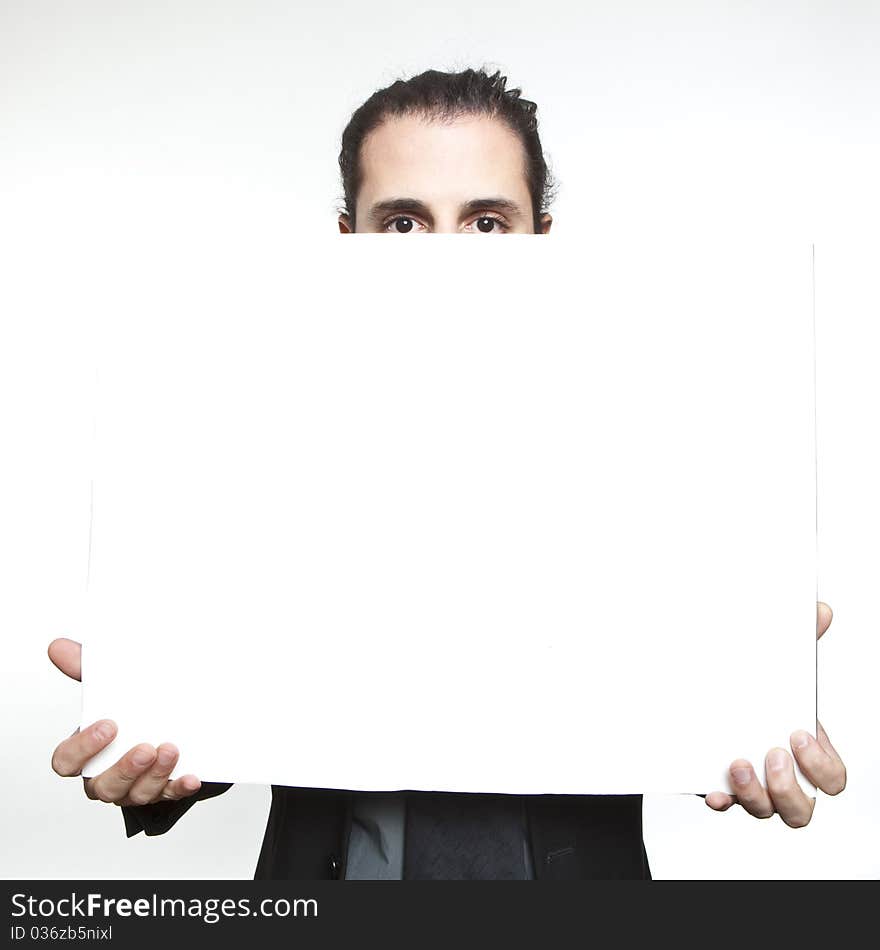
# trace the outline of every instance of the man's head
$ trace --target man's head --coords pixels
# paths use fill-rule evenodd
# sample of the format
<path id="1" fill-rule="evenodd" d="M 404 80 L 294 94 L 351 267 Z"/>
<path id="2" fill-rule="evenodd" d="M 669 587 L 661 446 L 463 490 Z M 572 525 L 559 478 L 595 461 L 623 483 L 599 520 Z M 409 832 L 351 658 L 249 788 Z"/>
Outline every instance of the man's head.
<path id="1" fill-rule="evenodd" d="M 338 221 L 341 232 L 408 233 L 547 233 L 553 220 L 547 212 L 552 186 L 537 129 L 536 104 L 520 97 L 520 89 L 506 89 L 506 76 L 470 69 L 455 73 L 430 70 L 376 92 L 354 114 L 344 132 L 339 160 L 344 192 L 344 207 Z"/>

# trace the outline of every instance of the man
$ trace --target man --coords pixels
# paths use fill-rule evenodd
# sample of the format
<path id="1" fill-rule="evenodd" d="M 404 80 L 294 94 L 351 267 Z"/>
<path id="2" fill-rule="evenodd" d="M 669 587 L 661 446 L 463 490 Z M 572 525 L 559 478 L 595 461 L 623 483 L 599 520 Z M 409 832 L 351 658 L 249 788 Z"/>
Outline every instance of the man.
<path id="1" fill-rule="evenodd" d="M 641 796 L 492 795 L 412 792 L 373 793 L 275 787 L 256 878 L 522 879 L 527 878 L 645 878 L 651 876 L 642 838 Z M 506 87 L 505 77 L 467 69 L 459 73 L 427 72 L 379 91 L 356 110 L 344 132 L 339 158 L 345 201 L 337 223 L 342 233 L 548 234 L 552 223 L 548 209 L 552 187 L 538 134 L 535 105 Z M 122 805 L 127 833 L 163 834 L 196 801 L 222 793 L 229 785 L 202 785 L 194 775 L 168 781 L 178 756 L 176 747 L 165 742 L 156 748 L 144 743 L 130 750 L 110 769 L 84 782 L 87 796 Z M 750 763 L 738 759 L 729 767 L 736 797 L 718 791 L 706 796 L 708 806 L 721 812 L 737 803 L 758 818 L 777 813 L 795 828 L 809 823 L 814 803 L 796 785 L 791 755 L 779 747 L 767 753 L 765 789 Z M 817 740 L 802 730 L 791 735 L 791 748 L 803 772 L 823 791 L 836 795 L 845 785 L 845 767 L 820 727 Z M 87 760 L 114 739 L 115 724 L 103 720 L 59 744 L 52 766 L 60 775 L 78 775 Z M 79 644 L 57 639 L 49 647 L 50 658 L 65 674 L 79 679 Z M 829 607 L 817 605 L 817 636 L 823 635 L 832 620 Z"/>

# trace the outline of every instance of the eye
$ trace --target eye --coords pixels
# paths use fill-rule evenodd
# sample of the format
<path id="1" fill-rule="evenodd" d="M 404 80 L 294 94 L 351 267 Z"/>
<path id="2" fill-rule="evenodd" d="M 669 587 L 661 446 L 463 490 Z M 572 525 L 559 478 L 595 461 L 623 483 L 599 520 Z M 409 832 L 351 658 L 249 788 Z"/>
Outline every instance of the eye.
<path id="1" fill-rule="evenodd" d="M 466 229 L 472 233 L 474 228 L 479 233 L 491 234 L 492 233 L 501 234 L 506 232 L 510 229 L 508 224 L 499 216 L 487 214 L 483 214 L 470 222 Z"/>
<path id="2" fill-rule="evenodd" d="M 386 233 L 395 233 L 404 234 L 423 229 L 419 223 L 412 217 L 404 215 L 399 215 L 385 222 L 382 230 Z"/>

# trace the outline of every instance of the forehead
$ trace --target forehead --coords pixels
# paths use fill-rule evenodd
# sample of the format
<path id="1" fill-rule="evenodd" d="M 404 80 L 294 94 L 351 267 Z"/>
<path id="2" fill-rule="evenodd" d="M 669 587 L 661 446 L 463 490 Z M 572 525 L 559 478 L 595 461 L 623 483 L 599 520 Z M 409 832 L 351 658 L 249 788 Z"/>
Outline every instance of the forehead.
<path id="1" fill-rule="evenodd" d="M 528 204 L 525 152 L 520 139 L 502 120 L 480 115 L 463 116 L 450 121 L 406 115 L 387 118 L 365 138 L 361 150 L 362 179 L 359 200 L 371 201 L 380 198 L 403 195 L 432 200 L 464 200 L 477 196 L 502 194 Z"/>

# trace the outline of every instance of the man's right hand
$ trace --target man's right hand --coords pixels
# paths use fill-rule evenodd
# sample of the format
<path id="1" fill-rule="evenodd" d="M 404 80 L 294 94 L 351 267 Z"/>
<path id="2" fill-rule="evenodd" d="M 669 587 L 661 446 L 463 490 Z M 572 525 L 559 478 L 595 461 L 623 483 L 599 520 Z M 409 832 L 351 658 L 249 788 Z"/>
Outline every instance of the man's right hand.
<path id="1" fill-rule="evenodd" d="M 108 769 L 96 776 L 83 779 L 85 792 L 89 798 L 119 805 L 141 805 L 187 798 L 199 790 L 201 782 L 195 775 L 187 775 L 168 781 L 179 755 L 178 749 L 172 743 L 162 743 L 157 747 L 144 743 L 132 748 Z M 117 728 L 113 720 L 100 720 L 84 730 L 79 729 L 57 746 L 52 757 L 52 769 L 61 776 L 78 776 L 88 761 L 115 739 Z M 77 681 L 81 680 L 81 644 L 70 639 L 60 638 L 51 642 L 48 649 L 49 658 L 64 674 Z"/>

